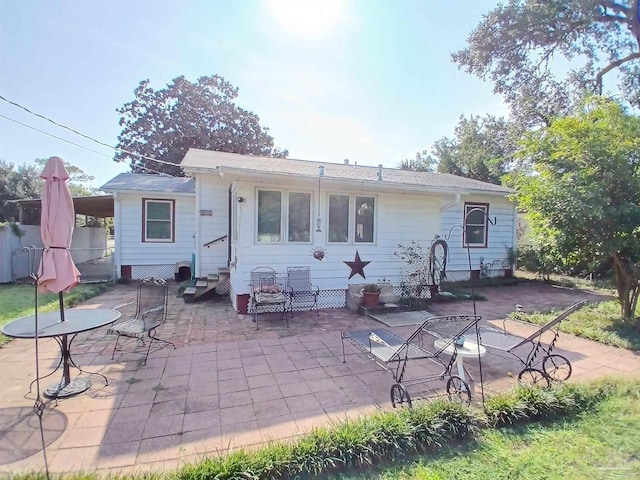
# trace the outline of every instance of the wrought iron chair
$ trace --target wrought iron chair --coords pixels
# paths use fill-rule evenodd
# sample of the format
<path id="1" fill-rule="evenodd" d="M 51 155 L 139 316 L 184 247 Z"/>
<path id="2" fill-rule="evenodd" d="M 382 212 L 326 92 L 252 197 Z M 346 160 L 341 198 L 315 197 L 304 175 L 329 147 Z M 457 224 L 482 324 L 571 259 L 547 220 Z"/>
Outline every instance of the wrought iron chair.
<path id="1" fill-rule="evenodd" d="M 285 291 L 287 282 L 286 276 L 277 274 L 271 267 L 258 267 L 250 272 L 250 285 L 251 289 L 250 298 L 250 305 L 253 316 L 253 320 L 256 324 L 256 330 L 259 330 L 258 314 L 260 309 L 264 312 L 281 312 L 283 320 L 288 328 L 287 307 L 288 299 Z"/>
<path id="2" fill-rule="evenodd" d="M 145 344 L 145 339 L 149 340 L 145 355 L 143 365 L 145 365 L 153 343 L 158 342 L 166 346 L 172 345 L 175 350 L 175 343 L 156 337 L 156 330 L 167 321 L 168 284 L 165 280 L 155 277 L 149 277 L 139 281 L 137 292 L 135 312 L 133 317 L 114 325 L 107 330 L 107 334 L 116 335 L 116 341 L 112 355 L 113 360 L 116 351 L 123 351 L 123 348 L 118 348 L 118 344 L 121 337 L 133 338 L 136 344 Z"/>
<path id="3" fill-rule="evenodd" d="M 296 303 L 306 306 L 316 310 L 316 314 L 319 315 L 317 302 L 319 294 L 319 286 L 311 284 L 311 278 L 310 267 L 306 266 L 294 266 L 287 268 L 287 292 L 290 296 L 290 309 L 292 313 Z"/>

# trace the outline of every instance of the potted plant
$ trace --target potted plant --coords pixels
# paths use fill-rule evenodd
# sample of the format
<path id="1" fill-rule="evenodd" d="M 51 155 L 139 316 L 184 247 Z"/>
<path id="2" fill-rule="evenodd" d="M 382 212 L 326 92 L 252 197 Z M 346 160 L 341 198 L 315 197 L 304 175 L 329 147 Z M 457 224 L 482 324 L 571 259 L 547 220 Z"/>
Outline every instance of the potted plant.
<path id="1" fill-rule="evenodd" d="M 366 308 L 373 308 L 377 306 L 379 302 L 379 298 L 381 289 L 378 284 L 366 284 L 362 290 L 363 299 L 363 303 Z"/>
<path id="2" fill-rule="evenodd" d="M 513 278 L 513 269 L 515 265 L 517 258 L 517 252 L 515 248 L 511 247 L 506 247 L 506 259 L 504 263 L 504 278 Z"/>

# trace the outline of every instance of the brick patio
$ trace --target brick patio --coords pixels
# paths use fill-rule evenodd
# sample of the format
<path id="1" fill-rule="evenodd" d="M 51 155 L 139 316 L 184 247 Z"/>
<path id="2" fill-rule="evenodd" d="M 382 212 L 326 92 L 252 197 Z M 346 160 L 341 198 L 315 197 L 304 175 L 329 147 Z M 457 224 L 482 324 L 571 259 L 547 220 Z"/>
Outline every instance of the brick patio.
<path id="1" fill-rule="evenodd" d="M 73 343 L 74 360 L 85 369 L 102 373 L 110 379 L 108 387 L 97 375 L 89 391 L 57 402 L 48 400 L 43 419 L 47 457 L 52 473 L 90 471 L 121 473 L 173 469 L 207 455 L 294 437 L 313 428 L 381 409 L 391 408 L 389 397 L 392 376 L 346 344 L 346 363 L 342 362 L 341 330 L 385 327 L 378 322 L 343 309 L 296 313 L 287 329 L 277 317 L 266 315 L 258 332 L 249 315 L 237 315 L 226 300 L 186 304 L 171 293 L 169 319 L 158 335 L 175 343 L 178 349 L 165 348 L 151 354 L 146 367 L 141 365 L 139 352 L 119 354 L 111 361 L 114 338 L 105 336 L 106 329 L 79 335 Z M 35 376 L 34 341 L 16 340 L 0 349 L 3 373 L 0 379 L 0 473 L 45 470 L 37 417 L 33 414 L 34 392 L 28 393 L 29 384 Z M 580 299 L 599 300 L 597 295 L 566 288 L 526 284 L 477 290 L 488 299 L 476 303 L 483 322 L 504 319 L 518 302 L 528 311 L 564 307 Z M 640 362 L 637 354 L 562 334 L 558 351 L 571 359 L 574 371 L 572 379 L 578 380 L 612 374 L 640 376 Z M 520 368 L 516 359 L 492 351 L 481 360 L 485 393 L 511 387 Z M 82 304 L 81 308 L 113 307 L 131 298 L 135 287 L 120 285 Z M 59 349 L 54 340 L 40 340 L 41 374 L 51 370 L 57 363 Z M 436 315 L 472 312 L 472 302 L 434 304 L 429 310 Z M 445 382 L 437 382 L 408 388 L 413 396 L 438 394 Z M 474 400 L 481 399 L 478 363 L 464 361 L 476 379 Z M 507 320 L 508 329 L 524 336 L 533 329 L 528 326 Z M 392 329 L 405 338 L 415 326 Z M 53 381 L 48 378 L 42 381 L 43 388 Z M 122 316 L 132 313 L 124 308 Z"/>

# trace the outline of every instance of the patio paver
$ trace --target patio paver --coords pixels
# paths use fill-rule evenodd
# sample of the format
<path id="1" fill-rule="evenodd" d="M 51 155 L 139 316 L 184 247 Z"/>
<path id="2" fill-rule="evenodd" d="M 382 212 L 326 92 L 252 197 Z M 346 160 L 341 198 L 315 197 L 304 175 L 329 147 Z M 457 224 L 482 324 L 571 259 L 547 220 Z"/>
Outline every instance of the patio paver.
<path id="1" fill-rule="evenodd" d="M 91 471 L 120 473 L 170 470 L 207 454 L 216 455 L 235 448 L 254 447 L 271 440 L 288 439 L 324 425 L 390 407 L 389 394 L 392 376 L 346 344 L 347 363 L 343 363 L 340 330 L 382 327 L 378 322 L 343 309 L 296 313 L 288 329 L 277 318 L 261 320 L 261 329 L 256 331 L 250 315 L 237 315 L 227 302 L 219 300 L 188 304 L 172 295 L 169 320 L 159 335 L 176 343 L 177 350 L 167 348 L 151 353 L 146 366 L 141 366 L 141 352 L 123 353 L 110 360 L 114 340 L 100 330 L 80 335 L 74 342 L 74 358 L 83 368 L 105 374 L 110 381 L 108 387 L 96 376 L 92 388 L 83 394 L 56 402 L 48 400 L 44 415 L 46 450 L 51 472 Z M 14 340 L 0 350 L 3 372 L 0 378 L 0 474 L 44 470 L 37 419 L 33 413 L 34 392 L 26 392 L 35 374 L 33 341 Z M 476 290 L 488 299 L 475 304 L 484 321 L 506 318 L 517 302 L 529 310 L 565 307 L 578 299 L 599 297 L 576 290 L 527 284 Z M 576 380 L 611 374 L 640 376 L 640 361 L 637 354 L 563 334 L 557 348 L 571 359 Z M 516 359 L 497 353 L 482 358 L 485 393 L 512 387 L 520 367 Z M 82 305 L 86 308 L 111 307 L 130 297 L 133 286 L 119 285 Z M 56 366 L 59 349 L 53 340 L 40 340 L 41 373 Z M 434 304 L 430 310 L 434 314 L 471 313 L 471 302 Z M 411 391 L 442 389 L 445 383 L 436 381 L 424 386 L 409 387 Z M 534 327 L 508 321 L 508 327 L 524 335 Z M 478 399 L 478 366 L 466 361 L 475 379 Z M 394 330 L 404 336 L 416 327 L 400 327 Z M 15 418 L 25 419 L 17 432 Z M 45 378 L 43 388 L 52 381 Z"/>

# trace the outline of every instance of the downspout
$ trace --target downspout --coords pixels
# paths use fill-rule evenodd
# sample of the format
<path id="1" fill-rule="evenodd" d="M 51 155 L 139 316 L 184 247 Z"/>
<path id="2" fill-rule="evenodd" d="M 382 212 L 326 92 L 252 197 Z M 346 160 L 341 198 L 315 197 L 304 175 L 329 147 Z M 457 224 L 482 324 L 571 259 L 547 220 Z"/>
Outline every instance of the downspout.
<path id="1" fill-rule="evenodd" d="M 200 270 L 201 258 L 201 222 L 203 217 L 199 214 L 201 207 L 201 201 L 200 197 L 201 193 L 201 186 L 200 175 L 195 176 L 195 209 L 194 213 L 195 217 L 195 225 L 193 255 L 194 270 L 192 273 L 192 278 L 199 278 L 201 274 Z"/>
<path id="2" fill-rule="evenodd" d="M 440 206 L 440 211 L 443 212 L 451 208 L 460 202 L 461 198 L 461 194 L 457 192 L 454 196 L 453 200 L 451 200 Z"/>
<path id="3" fill-rule="evenodd" d="M 114 279 L 117 279 L 121 277 L 121 269 L 122 265 L 121 256 L 122 249 L 121 248 L 121 239 L 122 235 L 121 222 L 122 217 L 121 212 L 121 205 L 118 199 L 118 192 L 112 192 L 114 204 L 114 250 L 113 254 L 114 260 Z"/>

